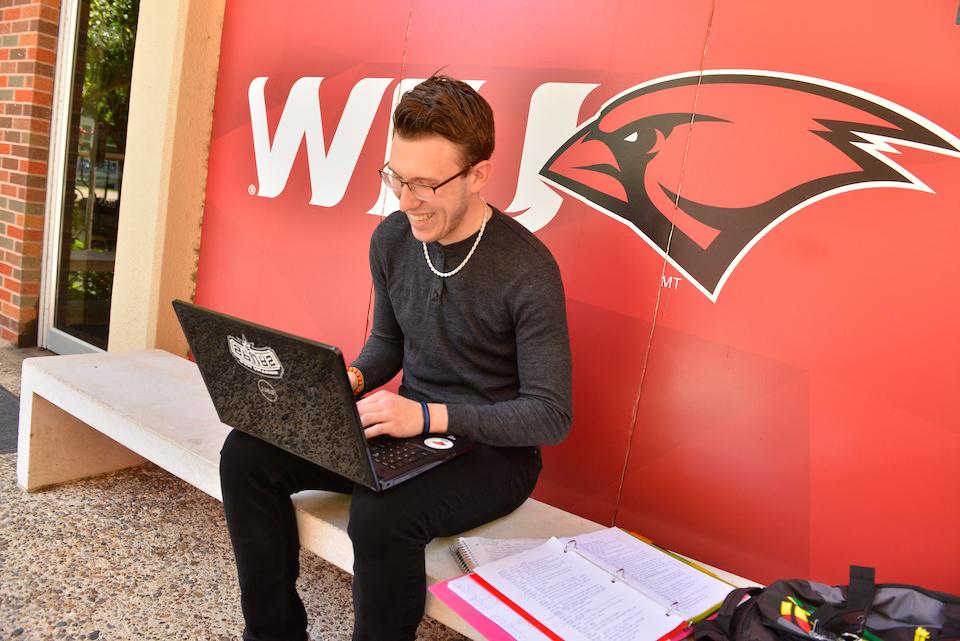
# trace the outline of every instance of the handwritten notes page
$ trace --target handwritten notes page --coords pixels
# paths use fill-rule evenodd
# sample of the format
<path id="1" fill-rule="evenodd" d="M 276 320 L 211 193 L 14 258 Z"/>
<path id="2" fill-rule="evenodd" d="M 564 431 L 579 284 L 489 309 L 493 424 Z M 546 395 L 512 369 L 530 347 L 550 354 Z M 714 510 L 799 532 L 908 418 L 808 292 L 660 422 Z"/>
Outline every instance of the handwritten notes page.
<path id="1" fill-rule="evenodd" d="M 591 641 L 635 641 L 639 639 L 657 640 L 685 623 L 677 614 L 666 614 L 664 608 L 621 580 L 612 580 L 610 574 L 577 553 L 564 551 L 564 544 L 556 539 L 551 539 L 544 544 L 526 552 L 478 567 L 476 573 L 509 599 L 520 606 L 555 634 L 567 640 L 581 639 Z"/>
<path id="2" fill-rule="evenodd" d="M 601 566 L 613 573 L 622 568 L 625 580 L 637 587 L 666 609 L 677 602 L 680 615 L 689 620 L 696 619 L 722 602 L 734 587 L 710 575 L 617 528 L 609 528 L 574 538 L 578 549 L 600 562 Z"/>
<path id="3" fill-rule="evenodd" d="M 450 590 L 468 604 L 491 620 L 517 641 L 549 641 L 548 637 L 542 633 L 530 623 L 472 579 L 468 574 L 456 579 L 452 580 L 447 584 Z"/>

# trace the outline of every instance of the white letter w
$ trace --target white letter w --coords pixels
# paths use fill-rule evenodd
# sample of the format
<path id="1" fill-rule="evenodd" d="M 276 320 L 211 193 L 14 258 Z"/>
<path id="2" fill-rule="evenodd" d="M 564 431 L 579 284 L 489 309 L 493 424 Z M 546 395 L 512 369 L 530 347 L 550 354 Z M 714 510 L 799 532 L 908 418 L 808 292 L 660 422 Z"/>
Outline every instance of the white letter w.
<path id="1" fill-rule="evenodd" d="M 365 78 L 352 89 L 330 146 L 329 154 L 325 148 L 319 94 L 322 77 L 306 77 L 298 79 L 291 88 L 271 144 L 269 138 L 264 92 L 267 77 L 258 77 L 251 82 L 248 91 L 252 133 L 258 178 L 258 196 L 274 198 L 284 190 L 302 141 L 306 139 L 308 166 L 312 192 L 310 204 L 329 207 L 336 205 L 344 195 L 383 95 L 392 80 L 388 78 Z"/>

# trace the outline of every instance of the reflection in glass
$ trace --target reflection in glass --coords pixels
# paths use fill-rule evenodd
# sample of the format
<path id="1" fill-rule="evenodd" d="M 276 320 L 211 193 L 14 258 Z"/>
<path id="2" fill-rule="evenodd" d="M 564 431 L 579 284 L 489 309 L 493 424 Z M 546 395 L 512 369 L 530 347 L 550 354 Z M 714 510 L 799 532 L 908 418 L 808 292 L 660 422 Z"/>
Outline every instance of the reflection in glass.
<path id="1" fill-rule="evenodd" d="M 107 345 L 129 101 L 129 93 L 139 0 L 82 0 L 81 5 L 70 124 L 70 140 L 63 208 L 60 261 L 54 327 L 105 350 Z"/>

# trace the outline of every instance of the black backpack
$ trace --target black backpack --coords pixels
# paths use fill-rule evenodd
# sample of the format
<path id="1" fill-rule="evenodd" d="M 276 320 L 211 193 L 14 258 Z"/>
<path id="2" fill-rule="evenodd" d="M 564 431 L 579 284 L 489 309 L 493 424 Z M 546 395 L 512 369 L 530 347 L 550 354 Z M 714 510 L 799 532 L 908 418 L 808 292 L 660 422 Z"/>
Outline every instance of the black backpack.
<path id="1" fill-rule="evenodd" d="M 960 641 L 960 597 L 925 589 L 917 586 L 896 584 L 875 584 L 873 568 L 851 566 L 849 586 L 833 586 L 806 580 L 779 580 L 764 588 L 739 588 L 729 594 L 714 618 L 696 624 L 692 632 L 695 641 Z"/>

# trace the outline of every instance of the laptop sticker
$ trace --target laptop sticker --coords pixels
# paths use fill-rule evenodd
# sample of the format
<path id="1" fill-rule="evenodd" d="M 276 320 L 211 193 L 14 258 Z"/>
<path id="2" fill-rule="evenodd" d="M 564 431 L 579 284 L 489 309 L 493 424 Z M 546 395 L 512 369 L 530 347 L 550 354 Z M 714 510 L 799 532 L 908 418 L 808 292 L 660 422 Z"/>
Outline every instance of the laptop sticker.
<path id="1" fill-rule="evenodd" d="M 254 373 L 268 378 L 281 379 L 284 374 L 284 369 L 274 349 L 267 347 L 256 347 L 242 335 L 241 339 L 228 335 L 227 341 L 231 353 L 240 365 Z"/>
<path id="2" fill-rule="evenodd" d="M 438 437 L 432 437 L 424 440 L 425 445 L 433 449 L 442 450 L 450 449 L 455 445 L 452 441 L 446 438 Z"/>

